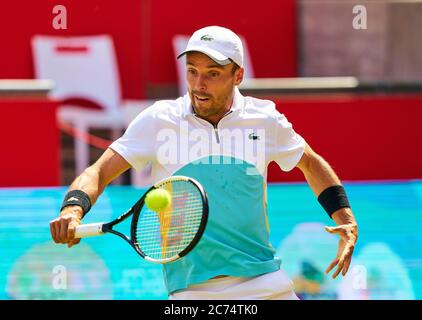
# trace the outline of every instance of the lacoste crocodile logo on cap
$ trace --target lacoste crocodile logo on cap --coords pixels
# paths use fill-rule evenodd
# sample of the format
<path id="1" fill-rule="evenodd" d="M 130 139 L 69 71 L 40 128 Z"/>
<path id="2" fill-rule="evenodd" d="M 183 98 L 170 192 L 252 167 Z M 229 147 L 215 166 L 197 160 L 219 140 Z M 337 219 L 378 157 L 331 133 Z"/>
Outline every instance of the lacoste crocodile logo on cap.
<path id="1" fill-rule="evenodd" d="M 209 35 L 208 35 L 203 35 L 200 39 L 200 40 L 205 41 L 211 41 L 215 39 L 211 36 Z"/>

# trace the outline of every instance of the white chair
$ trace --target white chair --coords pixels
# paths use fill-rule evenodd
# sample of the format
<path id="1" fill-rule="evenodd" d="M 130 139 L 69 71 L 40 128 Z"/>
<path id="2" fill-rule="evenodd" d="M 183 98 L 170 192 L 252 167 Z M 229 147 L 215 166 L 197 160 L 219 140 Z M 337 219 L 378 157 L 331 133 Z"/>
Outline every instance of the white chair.
<path id="1" fill-rule="evenodd" d="M 91 109 L 77 105 L 62 104 L 58 113 L 59 121 L 71 124 L 77 130 L 83 133 L 88 133 L 90 128 L 96 128 L 111 129 L 112 134 L 111 139 L 113 140 L 119 137 L 127 124 L 122 111 L 126 102 L 122 101 L 119 74 L 113 41 L 111 37 L 107 35 L 68 37 L 60 37 L 36 35 L 32 39 L 32 47 L 36 79 L 50 79 L 54 81 L 55 87 L 51 92 L 50 96 L 61 101 L 72 99 L 81 99 L 90 101 L 100 106 L 100 110 Z M 76 174 L 80 174 L 89 164 L 89 147 L 83 140 L 75 139 Z M 144 107 L 144 101 L 138 102 Z M 131 101 L 132 106 L 135 101 Z"/>
<path id="2" fill-rule="evenodd" d="M 179 95 L 183 96 L 187 93 L 186 72 L 186 65 L 185 56 L 176 60 L 176 66 L 178 74 L 178 81 Z M 247 44 L 245 39 L 240 35 L 244 50 L 244 67 L 245 71 L 244 75 L 244 79 L 250 79 L 254 78 L 254 72 Z M 175 35 L 172 40 L 173 44 L 173 49 L 176 57 L 182 52 L 186 49 L 190 36 L 184 35 Z"/>

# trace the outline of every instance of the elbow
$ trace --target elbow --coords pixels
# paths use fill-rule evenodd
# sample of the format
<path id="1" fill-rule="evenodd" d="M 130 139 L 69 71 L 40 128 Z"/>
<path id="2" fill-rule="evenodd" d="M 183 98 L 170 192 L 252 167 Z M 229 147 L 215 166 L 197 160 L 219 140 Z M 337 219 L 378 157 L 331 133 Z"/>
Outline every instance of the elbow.
<path id="1" fill-rule="evenodd" d="M 315 166 L 315 161 L 319 161 L 319 156 L 306 144 L 304 152 L 300 160 L 297 165 L 297 166 L 302 172 L 305 176 L 313 170 L 312 168 Z"/>

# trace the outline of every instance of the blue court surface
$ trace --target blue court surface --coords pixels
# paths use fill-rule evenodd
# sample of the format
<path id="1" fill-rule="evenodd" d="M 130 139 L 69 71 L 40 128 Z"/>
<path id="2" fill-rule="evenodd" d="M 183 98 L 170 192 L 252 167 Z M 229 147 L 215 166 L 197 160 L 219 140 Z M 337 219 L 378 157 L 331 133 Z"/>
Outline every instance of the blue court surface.
<path id="1" fill-rule="evenodd" d="M 345 183 L 355 216 L 359 224 L 359 237 L 351 267 L 347 276 L 333 280 L 323 272 L 336 256 L 338 237 L 324 231 L 324 225 L 335 225 L 321 208 L 307 184 L 271 184 L 268 188 L 268 210 L 272 244 L 283 261 L 282 266 L 294 281 L 297 294 L 303 299 L 422 299 L 422 180 L 397 182 Z M 28 188 L 0 189 L 0 299 L 167 299 L 160 266 L 142 260 L 128 244 L 113 235 L 84 239 L 80 244 L 70 249 L 63 245 L 55 244 L 50 238 L 49 221 L 57 217 L 62 200 L 67 188 Z M 131 206 L 146 190 L 132 187 L 109 186 L 85 219 L 85 223 L 107 221 L 118 216 Z M 126 222 L 118 230 L 127 230 Z"/>

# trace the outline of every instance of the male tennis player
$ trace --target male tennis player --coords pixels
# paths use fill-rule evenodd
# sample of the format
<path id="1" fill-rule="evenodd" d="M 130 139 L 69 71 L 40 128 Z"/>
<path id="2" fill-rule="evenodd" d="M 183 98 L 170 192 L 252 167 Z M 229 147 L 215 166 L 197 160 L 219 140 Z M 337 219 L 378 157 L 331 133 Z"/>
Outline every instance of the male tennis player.
<path id="1" fill-rule="evenodd" d="M 51 234 L 56 243 L 66 243 L 70 247 L 79 242 L 74 236 L 75 228 L 109 183 L 131 167 L 141 169 L 149 162 L 152 166 L 153 182 L 172 175 L 189 176 L 199 181 L 208 193 L 210 211 L 208 223 L 203 236 L 194 250 L 180 260 L 163 266 L 164 278 L 170 299 L 297 299 L 292 282 L 280 267 L 281 263 L 269 241 L 269 229 L 267 215 L 266 183 L 267 165 L 273 160 L 286 172 L 298 166 L 321 205 L 336 223 L 337 227 L 326 227 L 327 232 L 338 234 L 340 238 L 336 257 L 328 267 L 326 273 L 337 267 L 333 278 L 348 271 L 358 234 L 357 225 L 341 182 L 327 162 L 312 149 L 299 134 L 295 132 L 285 116 L 277 111 L 273 102 L 242 96 L 237 87 L 241 83 L 244 74 L 242 42 L 236 34 L 226 28 L 211 26 L 196 31 L 191 37 L 186 49 L 178 58 L 186 57 L 188 94 L 175 100 L 159 101 L 138 115 L 121 138 L 112 143 L 98 161 L 84 171 L 72 184 L 64 200 L 59 217 L 51 222 Z"/>

